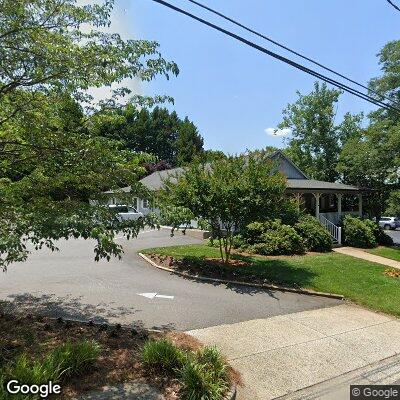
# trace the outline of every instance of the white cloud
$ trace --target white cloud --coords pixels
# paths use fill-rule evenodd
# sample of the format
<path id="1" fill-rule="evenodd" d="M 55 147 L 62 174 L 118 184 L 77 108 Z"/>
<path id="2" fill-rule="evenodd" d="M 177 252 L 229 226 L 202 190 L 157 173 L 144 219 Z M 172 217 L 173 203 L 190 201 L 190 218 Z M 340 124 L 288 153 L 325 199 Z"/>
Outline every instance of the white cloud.
<path id="1" fill-rule="evenodd" d="M 275 128 L 266 128 L 265 131 L 269 136 L 287 136 L 291 134 L 291 129 L 289 128 L 281 128 L 283 129 Z"/>

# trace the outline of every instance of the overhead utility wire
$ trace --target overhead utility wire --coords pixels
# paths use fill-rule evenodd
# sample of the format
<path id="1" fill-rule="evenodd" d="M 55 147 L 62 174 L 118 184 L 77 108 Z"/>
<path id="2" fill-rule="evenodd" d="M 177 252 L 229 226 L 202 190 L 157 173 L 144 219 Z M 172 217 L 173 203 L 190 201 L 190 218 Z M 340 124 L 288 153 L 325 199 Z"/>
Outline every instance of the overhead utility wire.
<path id="1" fill-rule="evenodd" d="M 173 10 L 185 15 L 229 36 L 272 57 L 284 62 L 300 70 L 320 79 L 356 96 L 380 107 L 394 110 L 400 113 L 400 109 L 397 108 L 391 105 L 380 101 L 368 95 L 348 86 L 301 65 L 291 60 L 277 54 L 244 38 L 203 19 L 173 5 L 163 0 L 151 0 Z"/>
<path id="2" fill-rule="evenodd" d="M 385 0 L 398 11 L 400 11 L 400 8 L 395 4 L 394 3 L 394 2 L 390 0 Z"/>
<path id="3" fill-rule="evenodd" d="M 379 93 L 364 85 L 334 70 L 290 48 L 263 34 L 250 28 L 235 20 L 197 1 L 193 0 L 186 0 L 188 1 L 232 23 L 257 36 L 262 38 L 287 51 L 324 69 L 356 85 L 365 89 L 378 96 L 392 102 L 396 105 L 395 101 L 389 97 Z"/>

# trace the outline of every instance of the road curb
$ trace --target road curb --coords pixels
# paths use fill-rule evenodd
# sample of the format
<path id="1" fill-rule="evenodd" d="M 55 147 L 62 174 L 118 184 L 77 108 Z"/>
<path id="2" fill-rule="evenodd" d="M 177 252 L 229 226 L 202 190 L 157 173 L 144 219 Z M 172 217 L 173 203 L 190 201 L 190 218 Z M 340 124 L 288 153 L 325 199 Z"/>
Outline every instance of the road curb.
<path id="1" fill-rule="evenodd" d="M 167 271 L 176 275 L 188 278 L 209 282 L 232 284 L 241 285 L 251 287 L 273 290 L 303 294 L 315 296 L 331 298 L 335 299 L 344 300 L 344 296 L 339 294 L 329 293 L 320 292 L 307 289 L 299 289 L 287 287 L 271 284 L 263 284 L 251 283 L 242 281 L 230 280 L 215 278 L 206 277 L 198 275 L 194 275 L 183 272 L 177 271 L 173 269 L 165 267 L 159 265 L 142 253 L 139 252 L 138 255 L 151 265 L 161 270 Z"/>

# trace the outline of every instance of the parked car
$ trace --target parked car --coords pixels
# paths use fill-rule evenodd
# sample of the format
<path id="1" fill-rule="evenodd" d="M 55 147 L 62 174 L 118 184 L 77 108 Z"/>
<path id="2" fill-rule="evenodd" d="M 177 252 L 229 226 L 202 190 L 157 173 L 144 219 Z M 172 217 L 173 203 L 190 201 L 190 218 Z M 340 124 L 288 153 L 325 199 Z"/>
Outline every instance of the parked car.
<path id="1" fill-rule="evenodd" d="M 138 220 L 144 217 L 143 213 L 138 211 L 133 207 L 125 205 L 121 205 L 113 204 L 108 206 L 110 210 L 116 213 L 117 215 L 117 219 L 120 221 L 134 220 Z"/>
<path id="2" fill-rule="evenodd" d="M 392 229 L 393 230 L 400 227 L 400 219 L 396 217 L 381 217 L 379 221 L 379 226 L 386 230 Z"/>

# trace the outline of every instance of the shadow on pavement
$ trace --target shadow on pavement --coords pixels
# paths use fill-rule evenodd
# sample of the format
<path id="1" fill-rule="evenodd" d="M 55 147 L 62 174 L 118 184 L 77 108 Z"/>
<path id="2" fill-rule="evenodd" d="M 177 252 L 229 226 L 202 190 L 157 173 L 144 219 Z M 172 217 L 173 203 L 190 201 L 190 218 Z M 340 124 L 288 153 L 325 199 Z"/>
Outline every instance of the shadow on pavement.
<path id="1" fill-rule="evenodd" d="M 81 296 L 79 297 L 66 296 L 62 297 L 48 294 L 38 295 L 33 295 L 29 293 L 10 295 L 7 297 L 13 300 L 0 301 L 1 310 L 7 313 L 27 312 L 41 315 L 53 318 L 62 318 L 68 320 L 87 322 L 91 321 L 97 324 L 109 324 L 119 322 L 125 315 L 129 321 L 133 321 L 128 324 L 140 330 L 145 329 L 145 324 L 140 320 L 134 320 L 134 315 L 142 310 L 131 307 L 115 306 L 111 303 L 100 303 L 96 305 L 92 304 L 84 303 Z M 175 325 L 171 323 L 150 327 L 150 329 L 166 331 L 175 329 Z"/>

